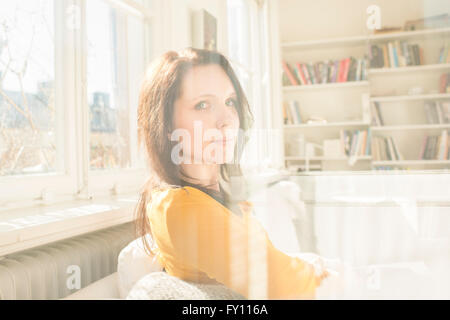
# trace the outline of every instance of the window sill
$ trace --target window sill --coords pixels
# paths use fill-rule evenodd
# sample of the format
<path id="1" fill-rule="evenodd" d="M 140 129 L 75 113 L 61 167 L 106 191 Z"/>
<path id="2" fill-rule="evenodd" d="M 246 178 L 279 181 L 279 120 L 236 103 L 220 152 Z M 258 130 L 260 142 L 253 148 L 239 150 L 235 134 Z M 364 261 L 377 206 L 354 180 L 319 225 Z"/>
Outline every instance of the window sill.
<path id="1" fill-rule="evenodd" d="M 90 200 L 78 200 L 50 206 L 42 206 L 24 209 L 15 209 L 1 212 L 0 217 L 0 257 L 8 254 L 83 234 L 133 221 L 134 217 L 133 213 L 138 198 L 134 195 L 129 197 L 121 196 Z"/>

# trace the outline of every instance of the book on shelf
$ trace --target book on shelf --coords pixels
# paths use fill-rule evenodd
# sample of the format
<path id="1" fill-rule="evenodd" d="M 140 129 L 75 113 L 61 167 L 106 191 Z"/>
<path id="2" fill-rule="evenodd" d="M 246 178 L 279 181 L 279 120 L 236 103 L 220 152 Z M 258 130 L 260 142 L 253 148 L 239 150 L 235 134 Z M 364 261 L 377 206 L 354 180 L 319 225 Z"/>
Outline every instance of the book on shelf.
<path id="1" fill-rule="evenodd" d="M 283 104 L 283 108 L 284 122 L 286 124 L 299 124 L 303 123 L 301 115 L 300 108 L 298 101 L 294 100 L 291 100 Z"/>
<path id="2" fill-rule="evenodd" d="M 404 157 L 395 141 L 392 137 L 385 137 L 377 136 L 372 138 L 371 146 L 372 148 L 372 156 L 375 161 L 391 160 L 394 161 L 400 160 L 404 160 Z"/>
<path id="3" fill-rule="evenodd" d="M 353 57 L 349 57 L 339 60 L 328 60 L 311 63 L 297 62 L 292 65 L 285 61 L 282 62 L 283 70 L 283 86 L 298 85 L 305 85 L 348 82 L 349 81 L 362 81 L 367 80 L 367 56 L 361 59 L 357 59 Z"/>
<path id="4" fill-rule="evenodd" d="M 419 160 L 449 160 L 449 145 L 448 130 L 442 130 L 441 134 L 437 136 L 425 136 L 423 140 L 419 155 Z"/>
<path id="5" fill-rule="evenodd" d="M 404 40 L 394 40 L 383 44 L 371 44 L 369 51 L 371 53 L 370 58 L 370 68 L 386 68 L 401 67 L 417 65 L 424 65 L 423 54 L 423 49 L 416 44 L 409 44 Z"/>
<path id="6" fill-rule="evenodd" d="M 404 30 L 407 31 L 421 30 L 425 29 L 442 28 L 450 27 L 450 18 L 448 13 L 444 14 L 441 14 L 423 18 L 419 19 L 411 20 L 405 22 L 404 26 Z"/>
<path id="7" fill-rule="evenodd" d="M 350 157 L 366 156 L 371 154 L 371 147 L 367 145 L 370 144 L 370 132 L 367 130 L 357 130 L 353 131 L 349 130 L 340 130 L 340 144 L 343 151 L 342 153 Z"/>
<path id="8" fill-rule="evenodd" d="M 450 44 L 446 43 L 443 47 L 441 47 L 438 60 L 438 63 L 450 63 Z"/>
<path id="9" fill-rule="evenodd" d="M 377 103 L 376 101 L 371 104 L 371 109 L 372 119 L 371 124 L 375 126 L 384 126 L 384 122 L 381 114 L 381 110 L 378 101 Z"/>
<path id="10" fill-rule="evenodd" d="M 429 124 L 445 124 L 450 123 L 450 101 L 425 101 L 424 106 L 425 110 L 427 119 Z"/>
<path id="11" fill-rule="evenodd" d="M 290 85 L 297 85 L 299 84 L 293 71 L 289 64 L 285 61 L 282 61 L 283 72 L 287 77 L 289 79 Z"/>
<path id="12" fill-rule="evenodd" d="M 439 88 L 439 92 L 442 93 L 450 93 L 450 73 L 443 73 L 445 74 L 441 74 L 440 79 Z"/>

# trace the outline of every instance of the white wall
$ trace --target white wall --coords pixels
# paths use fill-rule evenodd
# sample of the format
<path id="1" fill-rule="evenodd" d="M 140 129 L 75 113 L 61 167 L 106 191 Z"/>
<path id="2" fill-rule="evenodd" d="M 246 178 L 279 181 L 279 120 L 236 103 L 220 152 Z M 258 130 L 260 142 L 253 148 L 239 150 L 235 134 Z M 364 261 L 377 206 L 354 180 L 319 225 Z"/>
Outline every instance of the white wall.
<path id="1" fill-rule="evenodd" d="M 334 0 L 317 0 L 313 1 L 305 0 L 279 0 L 279 7 L 280 15 L 284 18 L 280 20 L 280 32 L 282 41 L 317 40 L 317 39 L 352 36 L 363 35 L 367 34 L 369 31 L 366 26 L 366 21 L 368 16 L 366 12 L 367 7 L 371 5 L 378 5 L 381 10 L 381 26 L 398 26 L 403 27 L 404 22 L 408 20 L 413 20 L 446 12 L 450 13 L 450 1 L 446 0 Z"/>

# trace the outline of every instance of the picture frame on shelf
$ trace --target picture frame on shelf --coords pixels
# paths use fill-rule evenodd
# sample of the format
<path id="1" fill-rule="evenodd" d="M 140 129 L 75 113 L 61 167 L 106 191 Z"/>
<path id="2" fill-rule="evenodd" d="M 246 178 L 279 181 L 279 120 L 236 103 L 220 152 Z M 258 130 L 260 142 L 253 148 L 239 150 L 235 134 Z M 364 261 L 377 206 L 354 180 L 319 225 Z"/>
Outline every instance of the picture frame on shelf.
<path id="1" fill-rule="evenodd" d="M 217 51 L 217 18 L 215 17 L 205 9 L 201 9 L 194 12 L 192 16 L 192 46 L 196 48 L 203 49 L 212 50 Z"/>

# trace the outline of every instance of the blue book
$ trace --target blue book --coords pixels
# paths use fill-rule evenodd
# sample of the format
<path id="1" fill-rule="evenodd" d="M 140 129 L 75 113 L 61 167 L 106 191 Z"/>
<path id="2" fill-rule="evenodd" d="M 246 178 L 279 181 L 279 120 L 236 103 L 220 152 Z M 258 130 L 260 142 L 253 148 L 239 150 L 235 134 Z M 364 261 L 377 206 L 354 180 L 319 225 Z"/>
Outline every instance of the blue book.
<path id="1" fill-rule="evenodd" d="M 295 100 L 294 102 L 294 106 L 297 116 L 297 120 L 298 118 L 299 123 L 302 123 L 302 121 L 300 113 L 300 107 L 298 101 Z"/>
<path id="2" fill-rule="evenodd" d="M 400 66 L 399 65 L 397 52 L 397 48 L 395 47 L 393 48 L 394 62 L 396 67 Z"/>
<path id="3" fill-rule="evenodd" d="M 365 155 L 370 155 L 370 151 L 371 137 L 371 132 L 370 128 L 368 128 L 367 133 L 366 146 Z"/>

